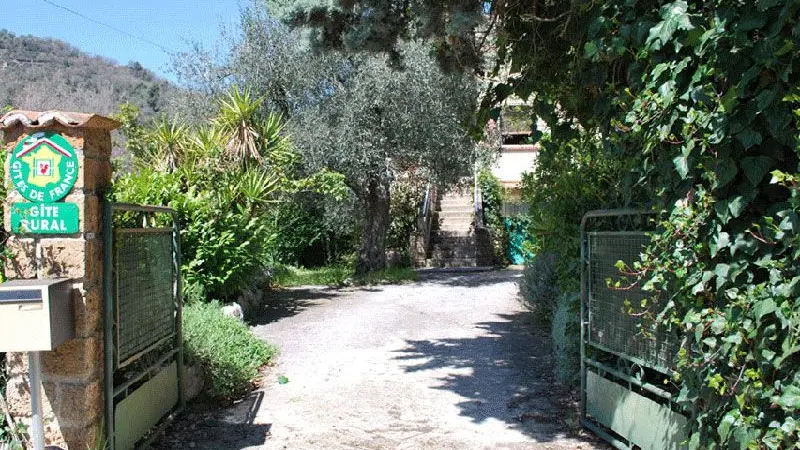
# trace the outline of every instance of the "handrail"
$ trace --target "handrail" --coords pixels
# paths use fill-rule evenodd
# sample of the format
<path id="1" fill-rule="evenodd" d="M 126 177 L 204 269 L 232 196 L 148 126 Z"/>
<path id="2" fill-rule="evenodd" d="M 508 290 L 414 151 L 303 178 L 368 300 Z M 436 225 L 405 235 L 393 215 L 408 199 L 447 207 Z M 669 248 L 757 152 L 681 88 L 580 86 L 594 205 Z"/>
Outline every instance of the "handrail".
<path id="1" fill-rule="evenodd" d="M 437 193 L 436 187 L 429 182 L 426 187 L 425 191 L 425 195 L 418 218 L 418 232 L 421 234 L 423 247 L 423 251 L 427 254 L 430 246 L 433 209 L 436 201 Z"/>
<path id="2" fill-rule="evenodd" d="M 429 217 L 430 198 L 431 192 L 431 186 L 430 181 L 426 186 L 424 199 L 421 208 L 418 220 L 419 220 L 418 227 L 420 231 L 424 231 L 425 223 Z"/>
<path id="3" fill-rule="evenodd" d="M 482 193 L 480 188 L 478 171 L 476 165 L 474 172 L 474 207 L 475 229 L 484 228 L 484 213 L 483 206 Z"/>

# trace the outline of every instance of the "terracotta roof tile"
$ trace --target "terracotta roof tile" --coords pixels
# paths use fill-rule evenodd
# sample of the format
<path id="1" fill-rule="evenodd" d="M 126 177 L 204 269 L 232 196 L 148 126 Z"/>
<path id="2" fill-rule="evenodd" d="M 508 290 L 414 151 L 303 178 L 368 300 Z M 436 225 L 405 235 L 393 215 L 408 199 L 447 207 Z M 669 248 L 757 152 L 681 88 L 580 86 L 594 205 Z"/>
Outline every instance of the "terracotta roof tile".
<path id="1" fill-rule="evenodd" d="M 118 128 L 120 123 L 112 119 L 100 115 L 71 112 L 57 111 L 49 111 L 41 112 L 18 110 L 13 110 L 0 117 L 0 129 L 4 130 L 19 125 L 31 128 L 39 128 L 51 126 L 55 123 L 66 127 L 75 128 L 79 127 L 88 128 L 96 128 L 110 130 Z"/>

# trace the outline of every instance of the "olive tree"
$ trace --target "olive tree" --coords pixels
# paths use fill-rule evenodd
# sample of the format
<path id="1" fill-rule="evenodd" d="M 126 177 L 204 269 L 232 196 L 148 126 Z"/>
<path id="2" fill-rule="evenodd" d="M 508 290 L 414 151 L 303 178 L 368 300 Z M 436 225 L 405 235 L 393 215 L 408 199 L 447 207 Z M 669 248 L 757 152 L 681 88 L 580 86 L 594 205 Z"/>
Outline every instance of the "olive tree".
<path id="1" fill-rule="evenodd" d="M 294 140 L 301 148 L 310 164 L 327 167 L 344 174 L 348 184 L 362 204 L 364 218 L 362 242 L 357 261 L 356 273 L 382 269 L 385 265 L 385 245 L 389 223 L 390 187 L 396 174 L 410 168 L 421 170 L 440 183 L 451 183 L 469 173 L 475 158 L 475 146 L 467 132 L 477 96 L 473 79 L 469 76 L 444 74 L 421 43 L 407 43 L 405 50 L 404 70 L 398 71 L 390 67 L 383 55 L 367 55 L 352 58 L 343 70 L 346 75 L 315 105 L 301 111 L 289 124 Z"/>
<path id="2" fill-rule="evenodd" d="M 235 84 L 264 99 L 262 108 L 282 115 L 288 132 L 310 172 L 326 168 L 343 174 L 361 206 L 363 230 L 356 271 L 362 273 L 385 268 L 385 246 L 389 222 L 390 187 L 396 174 L 411 167 L 435 180 L 450 183 L 471 172 L 476 147 L 468 133 L 476 106 L 477 90 L 474 77 L 464 73 L 445 74 L 428 51 L 429 43 L 407 42 L 402 44 L 405 57 L 401 71 L 383 54 L 352 56 L 336 51 L 314 51 L 301 31 L 291 29 L 271 16 L 264 3 L 254 2 L 242 9 L 239 30 L 226 34 L 225 47 L 210 51 L 196 49 L 176 59 L 174 66 L 185 89 L 179 100 L 183 114 L 210 114 L 209 107 L 202 102 L 210 94 L 226 91 L 228 85 Z"/>

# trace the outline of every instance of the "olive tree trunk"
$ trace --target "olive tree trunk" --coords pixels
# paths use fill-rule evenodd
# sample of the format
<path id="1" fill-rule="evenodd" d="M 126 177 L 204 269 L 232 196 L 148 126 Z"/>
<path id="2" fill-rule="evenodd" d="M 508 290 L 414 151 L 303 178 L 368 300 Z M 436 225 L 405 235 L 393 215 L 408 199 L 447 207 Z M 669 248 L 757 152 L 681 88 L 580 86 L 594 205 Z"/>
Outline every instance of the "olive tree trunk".
<path id="1" fill-rule="evenodd" d="M 374 271 L 381 270 L 386 267 L 386 238 L 389 226 L 390 216 L 390 192 L 388 183 L 377 180 L 371 180 L 364 193 L 362 200 L 364 207 L 364 221 L 361 246 L 356 264 L 356 274 L 359 275 Z"/>

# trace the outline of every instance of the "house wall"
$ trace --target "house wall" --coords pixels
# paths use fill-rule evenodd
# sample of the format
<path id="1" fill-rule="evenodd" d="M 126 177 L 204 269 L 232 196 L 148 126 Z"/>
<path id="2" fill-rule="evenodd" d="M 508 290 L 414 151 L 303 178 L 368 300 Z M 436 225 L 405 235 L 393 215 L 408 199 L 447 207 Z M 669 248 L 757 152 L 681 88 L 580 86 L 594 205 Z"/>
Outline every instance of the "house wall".
<path id="1" fill-rule="evenodd" d="M 504 145 L 501 149 L 501 153 L 491 172 L 506 186 L 517 184 L 521 182 L 523 173 L 531 171 L 538 152 L 538 146 L 532 145 Z"/>

